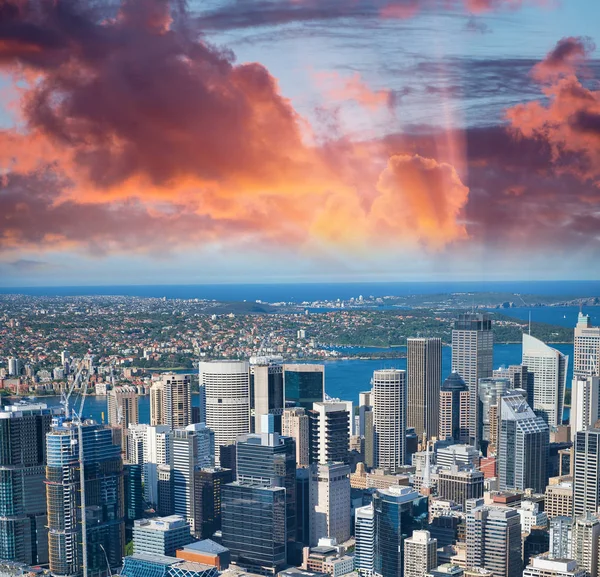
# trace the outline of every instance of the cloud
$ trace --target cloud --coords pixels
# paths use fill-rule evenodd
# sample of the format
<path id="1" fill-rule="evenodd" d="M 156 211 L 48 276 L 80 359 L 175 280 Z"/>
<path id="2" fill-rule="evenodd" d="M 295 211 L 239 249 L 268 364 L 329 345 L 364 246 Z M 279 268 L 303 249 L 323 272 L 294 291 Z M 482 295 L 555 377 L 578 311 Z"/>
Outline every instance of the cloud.
<path id="1" fill-rule="evenodd" d="M 516 134 L 523 137 L 537 139 L 547 144 L 552 152 L 552 165 L 555 172 L 572 174 L 583 180 L 589 180 L 600 186 L 600 91 L 592 89 L 580 79 L 579 75 L 594 49 L 593 43 L 585 38 L 563 38 L 545 59 L 533 68 L 532 75 L 540 84 L 544 99 L 518 105 L 507 110 L 506 116 Z"/>
<path id="2" fill-rule="evenodd" d="M 388 162 L 390 154 L 377 143 L 354 142 L 343 137 L 316 145 L 312 127 L 280 92 L 276 79 L 259 63 L 236 64 L 233 53 L 199 40 L 193 18 L 174 0 L 124 0 L 113 13 L 98 3 L 30 1 L 10 4 L 0 25 L 0 68 L 12 74 L 19 87 L 20 107 L 14 128 L 0 133 L 0 164 L 3 176 L 0 198 L 0 250 L 80 248 L 101 255 L 117 251 L 161 252 L 178 247 L 219 242 L 247 242 L 299 247 L 312 240 L 341 245 L 347 241 L 322 224 L 337 219 L 339 204 L 356 207 L 361 224 L 352 241 L 370 246 L 400 238 L 440 249 L 448 242 L 463 235 L 455 202 L 438 229 L 427 225 L 432 217 L 429 204 L 414 200 L 411 220 L 385 223 L 386 238 L 379 232 L 385 209 L 425 193 L 422 181 L 445 182 L 449 168 L 438 168 L 445 177 L 435 180 L 422 164 L 422 178 L 413 164 L 405 161 L 393 169 L 397 179 L 406 170 L 403 188 L 391 187 Z M 340 82 L 341 93 L 369 108 L 389 106 L 395 97 L 391 91 L 370 89 L 360 77 L 354 76 Z"/>
<path id="3" fill-rule="evenodd" d="M 368 109 L 374 111 L 386 107 L 393 111 L 396 104 L 397 96 L 395 92 L 389 89 L 380 89 L 374 90 L 367 84 L 358 72 L 356 72 L 349 76 L 343 76 L 336 72 L 320 72 L 315 75 L 317 82 L 326 89 L 327 96 L 335 101 L 340 101 L 351 100 Z"/>

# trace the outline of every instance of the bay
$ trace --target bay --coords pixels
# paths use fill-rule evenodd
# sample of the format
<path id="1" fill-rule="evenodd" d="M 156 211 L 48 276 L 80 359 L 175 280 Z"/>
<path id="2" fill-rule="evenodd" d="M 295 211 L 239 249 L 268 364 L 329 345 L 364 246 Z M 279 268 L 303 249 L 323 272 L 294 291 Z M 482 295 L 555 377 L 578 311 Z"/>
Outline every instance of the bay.
<path id="1" fill-rule="evenodd" d="M 579 306 L 546 306 L 544 307 L 519 307 L 507 309 L 493 309 L 494 312 L 521 320 L 528 321 L 530 312 L 532 322 L 544 323 L 567 327 L 575 327 L 580 309 Z M 593 307 L 585 306 L 581 308 L 583 313 L 589 315 L 593 326 L 600 326 L 600 307 Z"/>
<path id="2" fill-rule="evenodd" d="M 358 403 L 359 393 L 370 389 L 370 383 L 374 370 L 389 368 L 406 369 L 406 358 L 380 360 L 352 359 L 344 360 L 340 359 L 325 361 L 325 375 L 326 391 L 329 396 L 351 401 Z M 521 363 L 522 348 L 520 344 L 496 344 L 494 348 L 494 368 L 511 365 Z M 102 421 L 102 413 L 106 422 L 107 415 L 107 398 L 103 396 L 88 396 L 85 403 L 84 414 L 98 421 Z M 139 417 L 140 423 L 149 423 L 150 415 L 149 396 L 141 396 L 139 400 Z M 443 347 L 442 354 L 442 373 L 444 379 L 451 371 L 451 347 Z M 569 369 L 566 386 L 570 387 L 572 371 L 571 364 L 573 349 L 573 344 L 560 344 L 553 346 L 562 352 L 570 356 Z M 46 402 L 49 406 L 58 406 L 60 399 L 56 397 L 40 397 L 40 401 Z M 199 406 L 199 395 L 195 394 L 192 398 L 192 405 Z M 360 351 L 371 352 L 390 349 L 371 349 L 365 348 Z M 405 349 L 399 346 L 400 351 Z"/>

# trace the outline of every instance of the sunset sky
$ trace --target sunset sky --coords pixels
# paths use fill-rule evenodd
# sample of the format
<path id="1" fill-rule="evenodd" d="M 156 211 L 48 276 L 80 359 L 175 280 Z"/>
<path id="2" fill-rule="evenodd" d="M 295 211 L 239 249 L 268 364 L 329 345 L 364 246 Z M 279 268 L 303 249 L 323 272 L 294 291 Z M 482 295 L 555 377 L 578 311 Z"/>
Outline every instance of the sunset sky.
<path id="1" fill-rule="evenodd" d="M 526 279 L 598 279 L 600 274 L 600 52 L 600 3 L 596 0 L 203 0 L 0 0 L 0 286 L 241 282 Z"/>

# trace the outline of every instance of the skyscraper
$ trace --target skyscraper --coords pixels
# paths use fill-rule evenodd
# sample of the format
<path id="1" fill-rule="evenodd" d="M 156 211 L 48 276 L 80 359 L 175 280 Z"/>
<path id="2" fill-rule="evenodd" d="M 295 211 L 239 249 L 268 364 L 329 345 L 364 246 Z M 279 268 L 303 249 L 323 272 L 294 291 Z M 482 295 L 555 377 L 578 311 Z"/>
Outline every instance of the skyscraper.
<path id="1" fill-rule="evenodd" d="M 574 333 L 574 358 L 573 371 L 574 377 L 585 376 L 600 376 L 600 327 L 592 327 L 590 317 L 580 312 L 578 318 Z"/>
<path id="2" fill-rule="evenodd" d="M 497 442 L 498 418 L 500 397 L 506 393 L 511 389 L 511 382 L 508 378 L 500 377 L 488 377 L 479 380 L 478 427 L 479 427 L 477 436 L 478 446 L 480 446 L 484 455 L 488 455 L 488 449 L 495 453 Z"/>
<path id="3" fill-rule="evenodd" d="M 478 499 L 483 497 L 484 491 L 484 476 L 482 472 L 475 470 L 457 470 L 455 466 L 453 470 L 441 470 L 438 475 L 438 494 L 441 498 L 453 501 L 462 506 L 464 512 L 466 508 L 466 501 L 469 499 Z"/>
<path id="4" fill-rule="evenodd" d="M 494 577 L 520 577 L 522 569 L 520 516 L 517 510 L 511 508 L 482 506 L 477 507 L 467 514 L 466 521 L 466 541 L 467 567 L 479 567 L 492 571 Z"/>
<path id="5" fill-rule="evenodd" d="M 194 520 L 195 534 L 196 538 L 201 539 L 207 539 L 211 538 L 215 532 L 221 529 L 222 486 L 233 481 L 232 471 L 230 469 L 216 468 L 203 468 L 197 467 L 194 474 L 194 497 L 195 501 L 194 510 L 195 522 Z"/>
<path id="6" fill-rule="evenodd" d="M 347 464 L 339 462 L 331 462 L 327 464 L 320 464 L 312 470 L 313 475 L 311 503 L 311 528 L 310 539 L 312 545 L 317 545 L 319 539 L 324 538 L 336 539 L 338 543 L 343 543 L 351 537 L 350 484 L 350 468 Z"/>
<path id="7" fill-rule="evenodd" d="M 251 415 L 250 430 L 254 433 L 261 433 L 262 415 L 274 415 L 274 429 L 281 434 L 281 422 L 284 405 L 284 394 L 282 357 L 251 357 L 250 362 L 250 409 Z"/>
<path id="8" fill-rule="evenodd" d="M 470 396 L 468 388 L 461 376 L 457 372 L 452 372 L 444 381 L 441 386 L 439 402 L 440 407 L 439 411 L 440 415 L 439 430 L 438 429 L 439 439 L 443 441 L 452 439 L 457 443 L 469 443 L 469 412 Z"/>
<path id="9" fill-rule="evenodd" d="M 403 575 L 404 561 L 404 540 L 412 535 L 414 530 L 422 529 L 426 526 L 428 513 L 428 499 L 411 488 L 402 486 L 394 486 L 387 489 L 379 489 L 373 496 L 374 519 L 375 529 L 375 565 L 374 574 L 383 577 L 397 577 Z"/>
<path id="10" fill-rule="evenodd" d="M 166 425 L 166 417 L 164 413 L 164 392 L 165 384 L 163 380 L 161 380 L 153 383 L 150 389 L 150 422 L 151 426 Z"/>
<path id="11" fill-rule="evenodd" d="M 427 439 L 438 436 L 439 416 L 439 403 L 442 363 L 442 343 L 440 338 L 407 338 L 407 426 L 414 428 L 417 435 L 420 439 L 425 435 Z"/>
<path id="12" fill-rule="evenodd" d="M 572 381 L 570 419 L 571 433 L 571 438 L 574 443 L 576 433 L 594 427 L 596 423 L 600 418 L 600 377 L 580 375 L 581 376 L 574 376 Z"/>
<path id="13" fill-rule="evenodd" d="M 597 515 L 587 513 L 579 517 L 574 518 L 571 530 L 571 557 L 576 560 L 580 568 L 586 571 L 586 575 L 594 577 L 598 575 L 598 561 L 600 534 L 600 520 Z"/>
<path id="14" fill-rule="evenodd" d="M 90 575 L 106 575 L 108 570 L 107 564 L 116 569 L 121 566 L 125 543 L 123 467 L 120 446 L 113 444 L 111 429 L 89 421 L 82 423 L 83 463 L 79 463 L 79 441 L 78 428 L 73 421 L 60 418 L 53 422 L 51 431 L 47 435 L 47 473 L 46 484 L 49 556 L 50 569 L 54 575 L 73 576 L 81 574 L 84 560 L 82 542 L 82 496 L 85 496 L 85 509 L 88 571 Z M 84 468 L 85 486 L 81 486 L 80 466 Z"/>
<path id="15" fill-rule="evenodd" d="M 404 540 L 404 577 L 425 577 L 431 569 L 437 567 L 437 540 L 426 530 L 415 530 L 411 537 Z"/>
<path id="16" fill-rule="evenodd" d="M 371 399 L 372 395 L 372 391 L 368 391 L 359 393 L 358 420 L 358 427 L 355 433 L 361 437 L 365 437 L 365 413 L 372 409 L 372 401 Z"/>
<path id="17" fill-rule="evenodd" d="M 314 364 L 284 364 L 284 378 L 285 406 L 299 406 L 309 410 L 313 408 L 313 403 L 324 401 L 324 365 Z"/>
<path id="18" fill-rule="evenodd" d="M 146 438 L 144 448 L 144 494 L 147 502 L 154 505 L 158 504 L 158 467 L 171 464 L 171 444 L 172 438 L 170 434 L 170 428 L 166 425 L 158 425 L 146 427 Z"/>
<path id="19" fill-rule="evenodd" d="M 494 342 L 490 318 L 487 313 L 466 313 L 459 315 L 452 332 L 452 371 L 458 372 L 465 382 L 469 390 L 470 399 L 469 412 L 470 425 L 469 429 L 470 443 L 475 445 L 478 428 L 477 419 L 478 415 L 477 408 L 479 400 L 478 389 L 479 379 L 492 376 L 493 368 L 493 346 Z"/>
<path id="20" fill-rule="evenodd" d="M 206 407 L 206 424 L 215 434 L 216 463 L 220 465 L 220 453 L 219 448 L 236 442 L 238 436 L 250 432 L 249 365 L 244 361 L 213 361 L 211 362 L 201 362 L 199 366 L 200 386 L 204 388 Z"/>
<path id="21" fill-rule="evenodd" d="M 326 402 L 317 402 L 313 404 L 313 410 L 309 411 L 309 420 L 310 434 L 309 438 L 310 454 L 310 459 L 312 463 L 326 464 L 330 462 L 349 462 L 349 452 L 351 411 L 348 403 L 328 401 Z"/>
<path id="22" fill-rule="evenodd" d="M 500 419 L 497 458 L 497 466 L 500 490 L 511 489 L 523 490 L 530 488 L 539 493 L 543 493 L 547 485 L 548 480 L 547 469 L 549 434 L 549 428 L 545 421 L 534 413 L 521 394 L 514 390 L 501 397 L 499 419 Z"/>
<path id="23" fill-rule="evenodd" d="M 190 524 L 192 532 L 196 532 L 195 521 L 194 474 L 197 467 L 212 467 L 214 463 L 214 433 L 204 424 L 192 424 L 183 429 L 176 429 L 171 432 L 171 460 L 174 503 L 174 513 L 183 517 Z"/>
<path id="24" fill-rule="evenodd" d="M 242 484 L 251 484 L 255 486 L 276 487 L 281 487 L 285 488 L 287 541 L 288 548 L 295 542 L 296 534 L 296 453 L 294 440 L 290 437 L 284 437 L 275 432 L 268 432 L 267 418 L 263 415 L 263 422 L 261 429 L 265 431 L 259 435 L 251 434 L 239 437 L 237 444 L 237 480 Z"/>
<path id="25" fill-rule="evenodd" d="M 136 387 L 131 386 L 118 386 L 109 391 L 107 398 L 108 418 L 109 425 L 114 426 L 119 426 L 126 430 L 131 424 L 138 424 L 139 420 L 139 400 Z"/>
<path id="26" fill-rule="evenodd" d="M 44 564 L 48 562 L 46 503 L 44 483 L 45 477 L 46 452 L 45 435 L 50 429 L 52 418 L 59 411 L 47 408 L 45 404 L 21 404 L 3 407 L 0 411 L 0 559 L 15 561 L 30 565 L 39 563 Z"/>
<path id="27" fill-rule="evenodd" d="M 275 574 L 285 566 L 287 556 L 286 529 L 286 488 L 258 486 L 235 482 L 222 486 L 222 544 L 230 550 L 232 561 L 249 570 L 266 574 Z"/>
<path id="28" fill-rule="evenodd" d="M 522 362 L 533 375 L 533 409 L 536 413 L 543 417 L 549 426 L 560 426 L 562 422 L 568 363 L 568 357 L 556 349 L 550 347 L 538 339 L 524 332 L 523 337 L 523 345 Z"/>
<path id="29" fill-rule="evenodd" d="M 372 380 L 373 423 L 376 458 L 376 465 L 393 473 L 405 464 L 406 458 L 406 374 L 404 370 L 391 369 L 375 370 Z"/>
<path id="30" fill-rule="evenodd" d="M 172 429 L 184 428 L 192 423 L 191 404 L 191 380 L 190 375 L 184 374 L 167 373 L 162 375 L 162 379 L 164 384 L 163 403 L 164 417 L 165 424 Z"/>
<path id="31" fill-rule="evenodd" d="M 355 568 L 360 575 L 364 577 L 372 577 L 374 570 L 374 556 L 375 542 L 374 513 L 373 504 L 365 506 L 355 509 Z"/>
<path id="32" fill-rule="evenodd" d="M 573 515 L 578 517 L 588 513 L 596 513 L 600 506 L 600 429 L 593 429 L 576 432 L 574 451 L 573 506 Z"/>
<path id="33" fill-rule="evenodd" d="M 298 467 L 308 466 L 310 462 L 310 419 L 305 409 L 300 407 L 284 409 L 282 424 L 282 434 L 295 439 L 296 449 L 296 463 Z"/>

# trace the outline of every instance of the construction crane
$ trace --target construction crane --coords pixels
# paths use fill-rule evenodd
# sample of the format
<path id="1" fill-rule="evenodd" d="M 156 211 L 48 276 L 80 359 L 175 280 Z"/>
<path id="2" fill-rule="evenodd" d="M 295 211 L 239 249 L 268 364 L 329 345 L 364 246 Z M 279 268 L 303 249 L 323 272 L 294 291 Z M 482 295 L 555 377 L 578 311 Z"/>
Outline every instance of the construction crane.
<path id="1" fill-rule="evenodd" d="M 60 404 L 64 406 L 63 407 L 64 413 L 66 417 L 70 417 L 70 409 L 69 404 L 70 398 L 73 392 L 77 385 L 80 381 L 82 377 L 85 365 L 85 359 L 82 359 L 78 365 L 76 374 L 70 385 L 68 392 L 62 391 Z"/>

